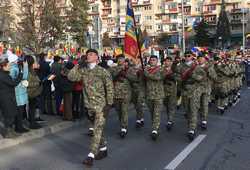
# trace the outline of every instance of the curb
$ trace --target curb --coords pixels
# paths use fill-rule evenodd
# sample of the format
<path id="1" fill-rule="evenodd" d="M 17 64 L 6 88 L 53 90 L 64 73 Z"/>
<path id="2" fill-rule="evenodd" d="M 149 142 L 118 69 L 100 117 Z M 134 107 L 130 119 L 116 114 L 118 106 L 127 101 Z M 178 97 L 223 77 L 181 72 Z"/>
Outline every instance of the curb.
<path id="1" fill-rule="evenodd" d="M 45 127 L 41 129 L 35 130 L 33 130 L 20 136 L 20 137 L 12 139 L 0 139 L 0 150 L 1 150 L 15 146 L 19 145 L 32 140 L 41 138 L 48 135 L 53 134 L 66 129 L 73 127 L 78 126 L 82 124 L 82 121 L 78 121 L 80 122 L 62 122 L 49 126 Z"/>

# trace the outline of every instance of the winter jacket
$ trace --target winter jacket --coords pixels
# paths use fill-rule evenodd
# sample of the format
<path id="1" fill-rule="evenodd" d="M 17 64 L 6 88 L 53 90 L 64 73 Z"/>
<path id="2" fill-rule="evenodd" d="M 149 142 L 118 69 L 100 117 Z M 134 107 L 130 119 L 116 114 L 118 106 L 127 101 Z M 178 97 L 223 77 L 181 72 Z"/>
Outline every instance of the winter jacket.
<path id="1" fill-rule="evenodd" d="M 19 83 L 17 87 L 16 85 L 15 92 L 16 99 L 17 105 L 18 106 L 24 106 L 22 105 L 28 104 L 28 100 L 27 87 L 26 87 L 21 83 Z M 19 69 L 17 64 L 15 63 L 13 63 L 11 64 L 10 75 L 14 81 L 16 79 L 19 73 Z M 23 70 L 23 75 L 22 80 L 27 80 L 28 78 L 28 66 L 29 65 L 25 64 Z"/>
<path id="2" fill-rule="evenodd" d="M 9 72 L 1 71 L 0 72 L 0 96 L 3 96 L 1 97 L 0 98 L 0 108 L 5 114 L 6 115 L 10 116 L 14 116 L 18 114 L 17 107 L 16 99 L 15 94 L 15 87 L 19 84 L 23 77 L 23 75 L 22 73 L 16 76 L 18 77 L 14 80 L 10 77 Z"/>

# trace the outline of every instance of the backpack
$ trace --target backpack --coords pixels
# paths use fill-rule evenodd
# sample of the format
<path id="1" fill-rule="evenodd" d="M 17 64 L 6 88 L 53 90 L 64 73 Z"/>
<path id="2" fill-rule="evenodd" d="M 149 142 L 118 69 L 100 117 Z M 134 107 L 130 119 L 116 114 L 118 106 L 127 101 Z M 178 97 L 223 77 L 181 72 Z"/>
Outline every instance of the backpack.
<path id="1" fill-rule="evenodd" d="M 28 97 L 32 99 L 33 98 L 34 98 L 38 96 L 42 93 L 42 90 L 43 88 L 40 80 L 36 73 L 34 71 L 30 71 L 32 72 L 29 72 L 28 76 L 28 80 L 29 84 L 27 90 L 28 93 Z"/>

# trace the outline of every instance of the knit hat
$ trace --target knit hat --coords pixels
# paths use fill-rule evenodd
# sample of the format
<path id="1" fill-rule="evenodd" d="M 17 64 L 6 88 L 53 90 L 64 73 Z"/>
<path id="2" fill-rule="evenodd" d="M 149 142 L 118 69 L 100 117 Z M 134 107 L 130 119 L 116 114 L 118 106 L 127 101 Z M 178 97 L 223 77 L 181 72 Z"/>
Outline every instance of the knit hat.
<path id="1" fill-rule="evenodd" d="M 18 60 L 18 56 L 14 54 L 10 51 L 8 49 L 7 53 L 8 57 L 8 61 L 11 63 L 16 62 Z"/>

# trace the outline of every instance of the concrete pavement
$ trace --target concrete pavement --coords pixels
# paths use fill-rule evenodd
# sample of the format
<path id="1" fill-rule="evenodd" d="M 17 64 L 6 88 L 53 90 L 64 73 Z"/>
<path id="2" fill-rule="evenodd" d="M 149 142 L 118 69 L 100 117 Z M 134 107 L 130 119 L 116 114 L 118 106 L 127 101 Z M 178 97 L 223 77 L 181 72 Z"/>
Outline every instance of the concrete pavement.
<path id="1" fill-rule="evenodd" d="M 146 126 L 140 130 L 136 130 L 134 126 L 135 120 L 135 111 L 130 112 L 128 135 L 124 140 L 120 139 L 117 133 L 119 130 L 119 124 L 117 120 L 117 116 L 113 111 L 108 120 L 106 130 L 106 134 L 108 142 L 109 152 L 108 158 L 100 161 L 95 161 L 94 168 L 87 168 L 81 164 L 82 160 L 87 156 L 90 138 L 86 134 L 88 125 L 84 124 L 70 128 L 55 134 L 51 134 L 40 139 L 37 139 L 9 148 L 0 151 L 0 170 L 80 170 L 84 169 L 103 170 L 163 170 L 172 161 L 190 144 L 185 135 L 187 128 L 186 121 L 181 112 L 177 112 L 175 126 L 172 132 L 166 131 L 164 124 L 166 121 L 166 116 L 163 112 L 161 131 L 159 141 L 153 142 L 150 138 L 151 124 L 148 111 L 146 111 Z M 249 104 L 250 90 L 244 89 L 241 101 L 238 105 L 232 108 L 222 116 L 216 113 L 212 108 L 209 117 L 208 131 L 203 131 L 199 130 L 199 135 L 206 135 L 205 139 L 197 145 L 197 147 L 174 169 L 179 170 L 241 170 L 249 170 L 250 164 L 250 152 L 249 148 L 250 138 L 250 108 Z"/>

